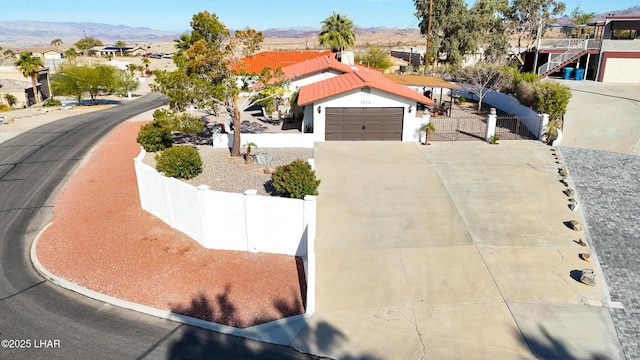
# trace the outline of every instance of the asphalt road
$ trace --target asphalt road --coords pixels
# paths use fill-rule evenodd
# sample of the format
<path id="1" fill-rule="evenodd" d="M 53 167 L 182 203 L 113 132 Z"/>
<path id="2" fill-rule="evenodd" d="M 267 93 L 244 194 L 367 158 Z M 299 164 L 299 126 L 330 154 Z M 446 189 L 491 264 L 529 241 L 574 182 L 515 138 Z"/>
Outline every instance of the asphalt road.
<path id="1" fill-rule="evenodd" d="M 0 144 L 0 359 L 239 359 L 257 358 L 276 359 L 306 359 L 315 357 L 299 353 L 287 347 L 272 345 L 226 335 L 141 314 L 89 299 L 45 281 L 33 268 L 28 254 L 35 235 L 52 219 L 54 201 L 61 184 L 92 147 L 113 128 L 130 117 L 162 105 L 166 100 L 158 94 L 150 94 L 132 102 L 105 110 L 66 118 L 36 128 Z"/>

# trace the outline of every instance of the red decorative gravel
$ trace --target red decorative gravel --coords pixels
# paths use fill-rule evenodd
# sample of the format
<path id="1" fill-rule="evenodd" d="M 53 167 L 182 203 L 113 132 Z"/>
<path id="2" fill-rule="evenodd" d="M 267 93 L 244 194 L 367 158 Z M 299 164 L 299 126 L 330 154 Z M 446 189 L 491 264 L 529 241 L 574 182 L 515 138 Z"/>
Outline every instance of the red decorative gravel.
<path id="1" fill-rule="evenodd" d="M 304 312 L 302 293 L 305 289 L 302 262 L 293 256 L 206 249 L 184 234 L 170 227 L 154 216 L 142 210 L 140 206 L 133 161 L 140 149 L 135 140 L 142 123 L 130 121 L 122 124 L 100 142 L 77 169 L 64 186 L 55 202 L 53 223 L 39 240 L 36 251 L 40 262 L 52 273 L 89 289 L 125 300 L 222 324 L 243 328 Z"/>

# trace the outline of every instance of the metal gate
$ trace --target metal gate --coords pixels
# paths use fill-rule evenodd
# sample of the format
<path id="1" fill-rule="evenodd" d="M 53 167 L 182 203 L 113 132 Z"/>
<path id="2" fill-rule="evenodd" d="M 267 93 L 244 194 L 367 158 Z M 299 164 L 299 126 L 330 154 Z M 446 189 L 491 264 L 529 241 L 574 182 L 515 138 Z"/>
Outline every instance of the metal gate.
<path id="1" fill-rule="evenodd" d="M 487 133 L 487 116 L 462 116 L 460 117 L 431 117 L 430 122 L 435 126 L 435 132 L 428 135 L 430 141 L 459 141 L 480 140 L 484 141 Z M 540 130 L 540 117 L 535 117 L 498 116 L 496 119 L 496 127 L 495 132 L 501 140 L 538 139 Z"/>
<path id="2" fill-rule="evenodd" d="M 496 129 L 495 133 L 498 134 L 501 140 L 520 140 L 537 139 L 540 127 L 540 119 L 537 117 L 527 117 L 505 116 L 498 116 L 496 120 Z"/>
<path id="3" fill-rule="evenodd" d="M 442 117 L 431 117 L 430 122 L 435 126 L 435 132 L 430 134 L 428 138 L 431 141 L 458 141 L 481 140 L 485 140 L 487 128 L 487 122 L 486 117 L 482 116 Z"/>

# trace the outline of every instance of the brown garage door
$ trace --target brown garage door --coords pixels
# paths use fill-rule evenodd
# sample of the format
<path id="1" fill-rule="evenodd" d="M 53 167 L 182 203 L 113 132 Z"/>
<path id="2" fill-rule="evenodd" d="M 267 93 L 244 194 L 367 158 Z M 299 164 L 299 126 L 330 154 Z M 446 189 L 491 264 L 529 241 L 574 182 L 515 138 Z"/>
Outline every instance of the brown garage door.
<path id="1" fill-rule="evenodd" d="M 326 111 L 325 140 L 329 141 L 342 140 L 386 140 L 401 141 L 404 109 L 402 107 L 394 108 L 334 108 L 328 107 Z"/>

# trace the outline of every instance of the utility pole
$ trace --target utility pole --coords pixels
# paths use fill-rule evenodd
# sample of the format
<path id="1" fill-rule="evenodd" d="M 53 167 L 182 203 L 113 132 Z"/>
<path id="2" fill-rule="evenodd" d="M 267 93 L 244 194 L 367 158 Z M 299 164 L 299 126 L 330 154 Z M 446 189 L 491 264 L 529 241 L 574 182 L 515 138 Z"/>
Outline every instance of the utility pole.
<path id="1" fill-rule="evenodd" d="M 429 9 L 428 27 L 426 36 L 427 38 L 426 45 L 425 60 L 425 64 L 423 70 L 423 75 L 426 75 L 426 69 L 429 64 L 430 66 L 429 55 L 430 36 L 431 30 L 432 16 L 432 12 L 433 0 L 430 0 Z"/>

